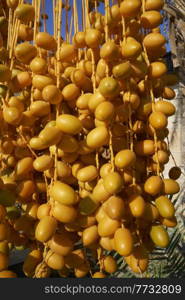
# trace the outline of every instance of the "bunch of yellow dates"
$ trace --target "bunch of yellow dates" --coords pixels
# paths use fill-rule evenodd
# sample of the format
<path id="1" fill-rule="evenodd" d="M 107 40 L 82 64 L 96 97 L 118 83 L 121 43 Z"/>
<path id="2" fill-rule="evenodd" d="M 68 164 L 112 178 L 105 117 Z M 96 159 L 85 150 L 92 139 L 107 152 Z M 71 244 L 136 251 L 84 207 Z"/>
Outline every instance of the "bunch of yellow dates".
<path id="1" fill-rule="evenodd" d="M 82 31 L 75 31 L 71 41 L 65 41 L 59 37 L 38 30 L 36 19 L 38 12 L 33 5 L 16 0 L 3 0 L 0 9 L 0 166 L 0 277 L 17 277 L 15 273 L 9 270 L 9 251 L 16 250 L 31 249 L 23 264 L 23 271 L 26 276 L 40 278 L 49 277 L 54 269 L 62 278 L 67 276 L 103 278 L 115 273 L 119 269 L 113 254 L 117 252 L 135 273 L 142 273 L 147 270 L 150 254 L 156 246 L 166 248 L 169 243 L 168 227 L 175 227 L 177 223 L 171 196 L 179 192 L 179 185 L 176 180 L 181 176 L 181 170 L 176 166 L 170 169 L 168 178 L 163 177 L 164 166 L 169 162 L 170 151 L 167 139 L 169 132 L 167 128 L 169 117 L 175 114 L 175 106 L 170 102 L 176 95 L 171 87 L 178 82 L 177 75 L 168 72 L 164 59 L 166 38 L 160 33 L 160 27 L 163 21 L 161 10 L 164 4 L 164 0 L 125 0 L 106 7 L 104 15 L 98 11 L 97 5 L 99 1 L 86 1 L 91 7 L 86 13 L 87 22 Z"/>

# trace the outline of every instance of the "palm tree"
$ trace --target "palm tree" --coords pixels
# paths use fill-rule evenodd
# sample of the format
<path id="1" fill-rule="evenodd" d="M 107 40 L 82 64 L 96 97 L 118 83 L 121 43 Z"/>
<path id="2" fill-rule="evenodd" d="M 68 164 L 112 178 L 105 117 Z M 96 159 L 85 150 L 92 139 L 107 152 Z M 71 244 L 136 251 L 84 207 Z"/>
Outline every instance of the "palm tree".
<path id="1" fill-rule="evenodd" d="M 167 0 L 165 5 L 164 7 L 164 11 L 168 20 L 169 32 L 169 38 L 171 49 L 172 58 L 174 69 L 178 69 L 181 81 L 184 83 L 185 81 L 185 54 L 184 50 L 185 42 L 185 9 L 184 5 L 183 0 Z"/>

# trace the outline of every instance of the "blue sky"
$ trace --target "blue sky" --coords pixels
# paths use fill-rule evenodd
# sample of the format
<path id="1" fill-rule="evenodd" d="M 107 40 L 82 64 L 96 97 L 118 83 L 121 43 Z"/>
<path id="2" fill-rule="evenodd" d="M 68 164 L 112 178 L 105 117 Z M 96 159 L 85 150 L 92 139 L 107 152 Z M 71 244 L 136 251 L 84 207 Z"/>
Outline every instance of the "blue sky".
<path id="1" fill-rule="evenodd" d="M 53 20 L 52 22 L 53 15 L 52 0 L 45 0 L 46 6 L 46 13 L 48 14 L 49 18 L 47 27 L 48 32 L 53 33 Z M 81 12 L 82 8 L 81 4 L 81 0 L 76 0 L 77 6 L 78 8 L 79 20 L 81 24 Z M 62 36 L 65 37 L 65 13 L 63 13 L 63 17 L 62 19 L 63 23 L 62 30 Z M 103 7 L 104 7 L 103 3 L 101 3 L 98 9 L 101 11 L 99 12 L 103 12 Z M 69 3 L 72 7 L 73 0 L 69 0 Z M 69 18 L 70 18 L 72 14 L 72 10 L 70 10 L 69 14 Z M 63 0 L 63 3 L 65 3 L 65 0 Z M 70 24 L 69 25 L 70 27 Z"/>

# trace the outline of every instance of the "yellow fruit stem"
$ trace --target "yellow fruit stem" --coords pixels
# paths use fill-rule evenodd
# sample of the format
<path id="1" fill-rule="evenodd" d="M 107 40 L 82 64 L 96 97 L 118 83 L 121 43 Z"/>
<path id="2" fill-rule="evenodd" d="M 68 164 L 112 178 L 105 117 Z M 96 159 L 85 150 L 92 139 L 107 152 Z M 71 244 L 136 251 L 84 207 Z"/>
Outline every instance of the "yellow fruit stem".
<path id="1" fill-rule="evenodd" d="M 154 137 L 155 152 L 157 164 L 157 175 L 160 176 L 160 165 L 158 155 L 158 150 L 157 143 L 158 141 L 156 131 L 153 127 Z M 151 99 L 152 105 L 152 112 L 155 112 L 155 99 L 152 84 L 151 80 L 149 80 L 149 91 Z M 145 43 L 143 43 L 144 57 L 145 60 L 147 65 L 150 66 L 150 62 L 148 56 L 146 48 L 144 44 Z M 145 11 L 145 6 L 146 0 L 142 0 L 142 4 L 143 14 Z M 145 77 L 148 78 L 148 75 Z"/>

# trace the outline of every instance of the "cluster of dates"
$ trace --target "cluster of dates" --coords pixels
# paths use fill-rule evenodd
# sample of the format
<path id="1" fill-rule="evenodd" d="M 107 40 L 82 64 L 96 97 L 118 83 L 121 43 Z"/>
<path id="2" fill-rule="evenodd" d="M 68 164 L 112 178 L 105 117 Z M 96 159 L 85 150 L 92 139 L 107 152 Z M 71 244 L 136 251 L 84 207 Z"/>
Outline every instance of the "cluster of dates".
<path id="1" fill-rule="evenodd" d="M 164 0 L 125 0 L 108 7 L 105 0 L 106 11 L 104 16 L 92 7 L 100 1 L 89 1 L 92 10 L 86 16 L 88 26 L 83 31 L 75 32 L 71 43 L 53 36 L 46 32 L 39 32 L 36 22 L 36 8 L 32 5 L 16 0 L 3 0 L 0 9 L 0 153 L 1 157 L 0 198 L 0 277 L 16 277 L 16 274 L 8 269 L 10 251 L 14 250 L 31 249 L 23 264 L 24 274 L 29 277 L 49 277 L 53 269 L 62 277 L 73 276 L 103 278 L 117 271 L 117 264 L 113 253 L 118 253 L 135 273 L 142 273 L 147 270 L 150 254 L 156 246 L 166 248 L 170 242 L 167 228 L 176 226 L 175 208 L 169 196 L 179 192 L 179 185 L 176 180 L 182 175 L 180 169 L 175 166 L 169 171 L 169 178 L 163 178 L 164 165 L 168 163 L 170 154 L 167 138 L 169 132 L 167 128 L 168 118 L 175 113 L 175 106 L 169 101 L 175 97 L 175 92 L 171 87 L 178 82 L 176 74 L 168 74 L 164 58 L 166 38 L 159 32 L 163 18 L 160 12 L 164 4 Z"/>

